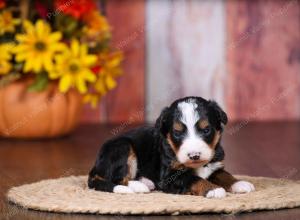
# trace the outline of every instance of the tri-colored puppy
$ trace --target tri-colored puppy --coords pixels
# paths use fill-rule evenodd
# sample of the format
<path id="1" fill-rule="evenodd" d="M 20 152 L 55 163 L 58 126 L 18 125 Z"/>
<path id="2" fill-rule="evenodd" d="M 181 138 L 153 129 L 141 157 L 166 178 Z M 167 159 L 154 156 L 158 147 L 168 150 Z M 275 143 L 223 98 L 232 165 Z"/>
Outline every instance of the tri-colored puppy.
<path id="1" fill-rule="evenodd" d="M 199 195 L 211 198 L 221 198 L 226 196 L 226 191 L 236 193 L 247 193 L 254 190 L 253 184 L 242 180 L 238 180 L 225 170 L 223 162 L 224 158 L 224 152 L 220 143 L 222 132 L 222 126 L 227 123 L 227 114 L 213 101 L 208 101 L 199 97 L 188 97 L 174 101 L 170 106 L 165 108 L 157 120 L 154 126 L 138 128 L 121 135 L 104 143 L 98 154 L 95 165 L 89 173 L 88 186 L 93 189 L 110 192 L 121 193 L 145 193 L 155 189 L 169 193 Z"/>

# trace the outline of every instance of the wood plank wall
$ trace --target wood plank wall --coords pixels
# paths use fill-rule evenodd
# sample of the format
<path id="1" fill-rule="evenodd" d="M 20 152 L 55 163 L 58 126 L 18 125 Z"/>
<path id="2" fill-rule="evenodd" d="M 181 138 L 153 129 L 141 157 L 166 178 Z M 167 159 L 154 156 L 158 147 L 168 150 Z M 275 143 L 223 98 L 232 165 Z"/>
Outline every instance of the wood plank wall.
<path id="1" fill-rule="evenodd" d="M 267 120 L 300 119 L 300 0 L 215 0 L 211 1 L 187 0 L 165 1 L 153 0 L 109 0 L 107 8 L 108 18 L 113 27 L 113 44 L 125 51 L 124 76 L 120 78 L 118 87 L 105 98 L 97 110 L 85 109 L 83 121 L 104 122 L 132 122 L 143 121 L 146 117 L 148 121 L 154 121 L 163 107 L 175 99 L 187 95 L 196 95 L 216 99 L 227 112 L 231 120 Z"/>
<path id="2" fill-rule="evenodd" d="M 224 89 L 226 72 L 225 65 L 225 9 L 224 1 L 220 0 L 210 1 L 154 1 L 147 1 L 147 24 L 146 28 L 147 40 L 147 103 L 149 111 L 147 111 L 147 119 L 152 122 L 159 114 L 162 108 L 170 103 L 175 99 L 185 96 L 190 95 L 202 96 L 206 98 L 214 98 L 224 107 Z"/>
<path id="3" fill-rule="evenodd" d="M 147 120 L 154 121 L 162 107 L 177 98 L 188 95 L 197 95 L 216 99 L 227 112 L 230 120 L 285 120 L 300 119 L 300 5 L 299 0 L 258 0 L 198 1 L 194 0 L 184 1 L 167 1 L 161 2 L 150 0 L 147 5 L 147 82 L 147 105 L 156 107 L 147 114 Z M 158 98 L 163 96 L 163 100 Z"/>
<path id="4" fill-rule="evenodd" d="M 300 119 L 300 5 L 298 0 L 278 0 L 274 1 L 268 0 L 242 1 L 232 0 L 227 2 L 226 12 L 227 16 L 227 34 L 228 44 L 227 51 L 228 59 L 227 61 L 228 73 L 226 102 L 228 111 L 232 120 L 269 120 Z"/>

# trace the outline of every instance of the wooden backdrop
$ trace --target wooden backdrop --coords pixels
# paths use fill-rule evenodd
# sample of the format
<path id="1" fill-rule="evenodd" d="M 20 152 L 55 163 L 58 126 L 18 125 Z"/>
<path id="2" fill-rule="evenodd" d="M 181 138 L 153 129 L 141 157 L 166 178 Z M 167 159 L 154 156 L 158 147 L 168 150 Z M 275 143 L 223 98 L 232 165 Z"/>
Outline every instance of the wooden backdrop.
<path id="1" fill-rule="evenodd" d="M 97 110 L 92 111 L 86 108 L 83 120 L 88 121 L 117 122 L 130 123 L 144 120 L 153 121 L 158 115 L 162 108 L 176 98 L 188 95 L 198 95 L 208 98 L 216 99 L 227 112 L 231 120 L 267 120 L 300 119 L 300 0 L 231 0 L 227 1 L 219 0 L 206 1 L 190 0 L 165 1 L 151 0 L 146 1 L 140 0 L 109 0 L 107 7 L 108 17 L 113 27 L 114 45 L 124 50 L 126 59 L 124 63 L 124 76 L 120 78 L 118 87 L 105 98 Z"/>
<path id="2" fill-rule="evenodd" d="M 300 8 L 299 1 L 295 0 L 275 1 L 268 1 L 256 0 L 254 1 L 229 1 L 226 6 L 227 16 L 227 34 L 229 45 L 227 52 L 228 80 L 226 102 L 228 111 L 232 119 L 240 119 L 251 118 L 254 120 L 288 120 L 300 118 Z"/>

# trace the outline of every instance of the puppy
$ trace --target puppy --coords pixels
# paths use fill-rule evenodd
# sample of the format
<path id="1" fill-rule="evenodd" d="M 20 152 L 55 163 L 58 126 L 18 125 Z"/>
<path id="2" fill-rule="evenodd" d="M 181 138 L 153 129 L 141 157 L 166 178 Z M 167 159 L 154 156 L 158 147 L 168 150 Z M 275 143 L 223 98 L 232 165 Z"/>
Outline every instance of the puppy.
<path id="1" fill-rule="evenodd" d="M 220 143 L 223 127 L 227 122 L 227 114 L 213 101 L 208 101 L 200 97 L 187 97 L 175 101 L 168 107 L 164 108 L 154 126 L 144 127 L 135 129 L 112 139 L 104 143 L 98 154 L 96 162 L 89 174 L 88 183 L 89 188 L 102 191 L 118 193 L 146 193 L 155 189 L 168 193 L 196 195 L 203 196 L 210 198 L 221 198 L 226 196 L 226 191 L 234 193 L 246 193 L 254 191 L 254 186 L 249 182 L 238 180 L 229 173 L 224 170 L 224 152 Z"/>

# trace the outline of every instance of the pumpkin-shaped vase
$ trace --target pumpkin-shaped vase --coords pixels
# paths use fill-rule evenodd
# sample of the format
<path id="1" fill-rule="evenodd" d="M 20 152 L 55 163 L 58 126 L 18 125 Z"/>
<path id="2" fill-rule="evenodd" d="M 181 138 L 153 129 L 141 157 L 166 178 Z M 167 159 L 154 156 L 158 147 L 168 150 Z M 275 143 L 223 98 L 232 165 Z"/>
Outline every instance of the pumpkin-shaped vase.
<path id="1" fill-rule="evenodd" d="M 57 83 L 53 82 L 49 83 L 46 89 L 40 92 L 36 92 L 28 91 L 28 87 L 33 80 L 18 80 L 0 88 L 0 135 L 4 137 L 23 138 L 46 138 L 62 136 L 72 131 L 79 121 L 82 107 L 82 97 L 76 90 L 71 90 L 64 94 L 58 91 Z"/>

